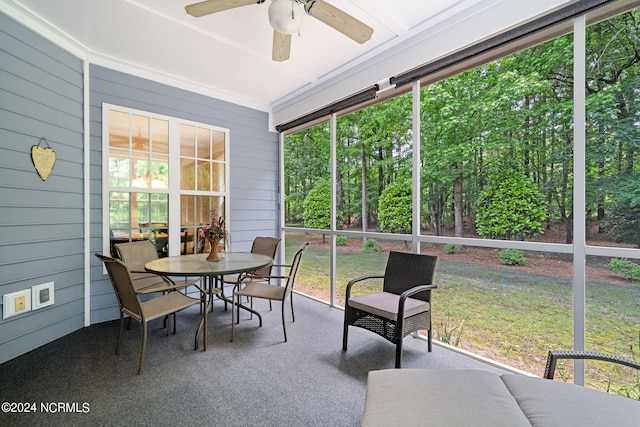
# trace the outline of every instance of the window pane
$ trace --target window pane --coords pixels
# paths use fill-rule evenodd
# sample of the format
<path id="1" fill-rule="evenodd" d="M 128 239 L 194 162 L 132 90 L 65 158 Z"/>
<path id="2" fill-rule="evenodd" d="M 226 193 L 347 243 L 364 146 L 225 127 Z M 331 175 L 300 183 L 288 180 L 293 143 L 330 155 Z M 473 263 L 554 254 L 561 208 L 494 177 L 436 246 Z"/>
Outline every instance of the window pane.
<path id="1" fill-rule="evenodd" d="M 180 156 L 183 157 L 192 157 L 192 158 L 196 156 L 195 147 L 195 127 L 187 125 L 180 125 Z"/>
<path id="2" fill-rule="evenodd" d="M 181 195 L 180 201 L 181 217 L 181 232 L 187 235 L 186 253 L 192 253 L 206 250 L 205 242 L 199 242 L 199 231 L 202 226 L 209 224 L 212 215 L 217 216 L 224 216 L 225 208 L 224 201 L 224 197 L 206 196 Z"/>
<path id="3" fill-rule="evenodd" d="M 194 159 L 186 158 L 180 158 L 181 170 L 181 190 L 196 190 L 196 181 L 195 177 L 196 171 L 196 165 Z"/>
<path id="4" fill-rule="evenodd" d="M 211 190 L 213 191 L 222 192 L 226 191 L 225 178 L 225 163 L 213 162 L 211 166 L 212 166 Z"/>
<path id="5" fill-rule="evenodd" d="M 154 153 L 169 154 L 169 122 L 165 120 L 152 119 L 152 150 Z"/>
<path id="6" fill-rule="evenodd" d="M 116 187 L 129 187 L 130 179 L 130 166 L 129 151 L 111 150 L 109 158 L 109 185 Z"/>
<path id="7" fill-rule="evenodd" d="M 132 148 L 133 150 L 142 151 L 150 151 L 149 136 L 149 127 L 150 121 L 149 117 L 136 115 L 135 114 L 131 116 L 131 126 Z"/>
<path id="8" fill-rule="evenodd" d="M 211 174 L 210 169 L 211 165 L 209 161 L 203 160 L 197 160 L 196 164 L 197 170 L 197 182 L 196 189 L 202 191 L 210 191 L 212 182 L 211 181 Z"/>
<path id="9" fill-rule="evenodd" d="M 134 154 L 133 161 L 132 180 L 131 185 L 132 187 L 145 188 L 150 188 L 150 180 L 149 159 L 148 155 Z"/>
<path id="10" fill-rule="evenodd" d="M 130 146 L 129 144 L 130 138 L 130 117 L 128 113 L 110 110 L 109 115 L 109 147 L 112 149 L 117 148 L 129 150 Z"/>
<path id="11" fill-rule="evenodd" d="M 226 143 L 225 145 L 226 135 L 224 132 L 216 131 L 212 131 L 212 136 L 213 150 L 211 158 L 213 160 L 224 161 L 226 160 L 225 151 Z"/>
<path id="12" fill-rule="evenodd" d="M 573 294 L 571 285 L 573 272 L 571 255 L 536 252 L 524 252 L 525 265 L 504 265 L 497 250 L 491 248 L 455 247 L 451 245 L 423 245 L 422 252 L 438 255 L 436 282 L 439 288 L 432 293 L 433 338 L 536 375 L 543 375 L 548 349 L 573 348 Z"/>
<path id="13" fill-rule="evenodd" d="M 640 164 L 638 160 L 638 139 L 640 107 L 640 63 L 636 53 L 639 47 L 637 23 L 640 18 L 640 9 L 635 9 L 588 27 L 586 34 L 586 58 L 587 68 L 586 115 L 587 119 L 586 134 L 586 188 L 587 242 L 594 245 L 640 247 L 640 185 Z"/>
<path id="14" fill-rule="evenodd" d="M 162 155 L 152 154 L 152 167 L 151 174 L 152 178 L 151 183 L 152 183 L 151 187 L 158 189 L 167 189 L 169 182 L 169 161 L 168 156 Z"/>
<path id="15" fill-rule="evenodd" d="M 640 295 L 640 261 L 634 260 L 617 259 L 591 256 L 587 258 L 586 295 L 586 341 L 585 350 L 616 355 L 625 358 L 638 360 L 638 350 L 640 346 L 640 306 L 638 302 Z M 640 399 L 640 389 L 637 389 L 637 376 L 628 371 L 612 368 L 610 364 L 604 365 L 588 362 L 586 366 L 585 383 L 590 387 L 602 390 L 610 388 L 612 392 L 626 394 L 623 388 L 633 393 L 631 398 Z M 561 368 L 566 377 L 573 377 L 572 365 Z M 633 387 L 634 382 L 636 386 L 635 391 Z"/>
<path id="16" fill-rule="evenodd" d="M 337 122 L 337 174 L 336 187 L 337 203 L 337 227 L 345 229 L 356 228 L 363 231 L 378 231 L 411 234 L 412 226 L 411 173 L 412 157 L 412 113 L 411 94 L 405 94 L 340 118 Z"/>
<path id="17" fill-rule="evenodd" d="M 196 157 L 203 159 L 211 159 L 211 132 L 207 129 L 197 128 L 197 138 Z"/>
<path id="18" fill-rule="evenodd" d="M 511 240 L 524 240 L 563 243 L 572 241 L 571 222 L 572 209 L 573 73 L 573 37 L 568 35 L 421 88 L 421 232 L 432 235 Z"/>
<path id="19" fill-rule="evenodd" d="M 289 226 L 303 226 L 308 228 L 329 229 L 329 210 L 330 206 L 329 189 L 330 167 L 330 136 L 328 123 L 324 123 L 285 137 L 285 163 L 284 167 L 285 179 L 285 223 Z"/>

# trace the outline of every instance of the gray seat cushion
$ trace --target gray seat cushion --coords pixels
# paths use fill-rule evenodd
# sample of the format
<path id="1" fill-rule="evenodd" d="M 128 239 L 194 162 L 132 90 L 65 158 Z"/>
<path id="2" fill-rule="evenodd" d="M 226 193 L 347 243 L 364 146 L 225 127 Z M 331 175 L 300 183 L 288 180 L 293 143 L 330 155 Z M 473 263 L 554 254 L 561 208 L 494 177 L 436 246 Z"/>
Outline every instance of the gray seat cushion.
<path id="1" fill-rule="evenodd" d="M 393 426 L 476 426 L 507 427 L 530 426 L 529 422 L 499 376 L 492 373 L 478 370 L 416 369 L 394 369 L 396 370 L 369 371 L 364 415 L 362 425 L 386 427 Z"/>
<path id="2" fill-rule="evenodd" d="M 565 427 L 576 426 L 614 426 L 619 427 L 630 426 L 640 426 L 640 401 L 575 385 L 533 377 L 528 377 L 520 375 L 503 375 L 501 378 L 533 426 L 561 426 Z"/>
<path id="3" fill-rule="evenodd" d="M 369 294 L 350 298 L 348 302 L 349 306 L 361 310 L 366 311 L 381 317 L 395 321 L 397 321 L 397 317 L 398 305 L 400 297 L 399 295 L 387 292 L 378 292 L 380 293 Z M 424 312 L 429 311 L 430 307 L 430 303 L 417 299 L 411 298 L 407 298 L 405 302 L 404 313 L 406 318 Z"/>

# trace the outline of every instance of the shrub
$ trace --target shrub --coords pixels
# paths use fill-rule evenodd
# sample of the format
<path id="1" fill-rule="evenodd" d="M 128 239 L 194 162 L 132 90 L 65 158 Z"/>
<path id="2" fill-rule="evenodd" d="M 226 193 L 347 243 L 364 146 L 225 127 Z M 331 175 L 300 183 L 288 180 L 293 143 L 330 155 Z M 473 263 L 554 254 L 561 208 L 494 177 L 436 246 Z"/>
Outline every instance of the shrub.
<path id="1" fill-rule="evenodd" d="M 626 259 L 620 259 L 616 258 L 609 261 L 608 268 L 613 272 L 621 274 L 625 279 L 630 280 L 634 282 L 640 282 L 640 265 Z"/>
<path id="2" fill-rule="evenodd" d="M 447 254 L 453 254 L 456 252 L 457 248 L 458 247 L 454 244 L 445 244 L 444 247 L 444 252 Z"/>
<path id="3" fill-rule="evenodd" d="M 331 203 L 330 196 L 330 184 L 326 180 L 315 185 L 308 193 L 303 204 L 304 211 L 303 212 L 304 226 L 308 228 L 324 229 L 325 230 L 330 228 L 330 207 Z M 336 213 L 337 226 L 341 225 L 341 217 L 342 213 L 339 209 Z"/>
<path id="4" fill-rule="evenodd" d="M 524 255 L 522 251 L 513 249 L 503 249 L 498 251 L 499 258 L 500 264 L 504 265 L 521 266 L 525 266 L 527 263 L 527 259 Z"/>
<path id="5" fill-rule="evenodd" d="M 500 173 L 493 177 L 493 182 L 484 189 L 477 202 L 478 210 L 476 220 L 477 231 L 480 236 L 494 239 L 517 240 L 523 240 L 544 232 L 542 222 L 546 215 L 546 205 L 541 192 L 530 179 L 518 172 L 512 172 L 511 168 L 505 167 Z"/>
<path id="6" fill-rule="evenodd" d="M 339 246 L 347 246 L 347 240 L 346 236 L 345 236 L 339 235 L 341 236 L 336 236 L 336 245 Z"/>
<path id="7" fill-rule="evenodd" d="M 411 233 L 412 227 L 412 204 L 411 183 L 396 183 L 388 186 L 383 190 L 379 199 L 379 204 L 378 213 L 381 231 L 392 233 Z"/>
<path id="8" fill-rule="evenodd" d="M 363 252 L 366 253 L 378 253 L 382 251 L 382 246 L 378 244 L 377 243 L 375 239 L 368 239 L 364 245 L 363 246 Z"/>

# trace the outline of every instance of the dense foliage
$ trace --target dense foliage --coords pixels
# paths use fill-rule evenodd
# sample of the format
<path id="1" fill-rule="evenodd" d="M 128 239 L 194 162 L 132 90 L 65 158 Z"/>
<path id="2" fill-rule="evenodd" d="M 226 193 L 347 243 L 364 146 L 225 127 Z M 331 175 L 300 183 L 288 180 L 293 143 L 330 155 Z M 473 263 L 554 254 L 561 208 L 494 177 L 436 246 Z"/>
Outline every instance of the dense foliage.
<path id="1" fill-rule="evenodd" d="M 565 224 L 567 244 L 572 242 L 574 113 L 573 108 L 573 35 L 569 34 L 423 87 L 420 91 L 420 193 L 421 231 L 439 235 L 453 229 L 457 237 L 464 237 L 465 230 L 475 230 L 482 207 L 477 203 L 501 171 L 499 165 L 508 158 L 514 174 L 525 177 L 540 193 L 546 208 L 544 222 Z M 588 218 L 601 224 L 600 231 L 609 231 L 621 242 L 640 244 L 640 226 L 628 227 L 640 220 L 640 192 L 637 188 L 639 140 L 637 118 L 640 114 L 640 17 L 637 9 L 588 27 L 586 49 L 586 170 L 586 207 Z M 336 130 L 337 142 L 336 201 L 344 227 L 367 229 L 394 229 L 383 225 L 381 197 L 385 189 L 395 183 L 410 182 L 413 154 L 412 93 L 407 93 L 338 118 Z M 285 137 L 285 216 L 288 223 L 300 223 L 303 213 L 303 201 L 316 182 L 328 180 L 330 175 L 330 123 L 323 123 Z M 527 233 L 515 230 L 499 231 L 506 238 L 520 238 Z M 529 232 L 540 229 L 529 223 Z M 486 236 L 498 235 L 494 230 Z"/>

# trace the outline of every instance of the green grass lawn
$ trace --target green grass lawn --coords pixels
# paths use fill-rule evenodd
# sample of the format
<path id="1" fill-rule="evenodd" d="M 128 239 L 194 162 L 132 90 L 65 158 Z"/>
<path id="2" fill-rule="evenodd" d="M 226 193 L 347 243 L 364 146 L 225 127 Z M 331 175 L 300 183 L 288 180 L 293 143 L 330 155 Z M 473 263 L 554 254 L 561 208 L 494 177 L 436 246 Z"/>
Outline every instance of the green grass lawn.
<path id="1" fill-rule="evenodd" d="M 570 281 L 539 274 L 520 274 L 516 267 L 499 268 L 439 261 L 435 281 L 439 288 L 431 294 L 434 338 L 537 375 L 543 375 L 548 349 L 571 349 L 573 345 L 573 295 Z M 603 283 L 587 283 L 587 349 L 633 358 L 640 344 L 640 285 L 623 286 Z M 328 244 L 312 245 L 305 252 L 296 283 L 297 290 L 328 301 L 330 288 Z M 349 280 L 367 274 L 383 274 L 386 263 L 386 254 L 369 254 L 346 247 L 338 247 L 337 264 L 337 304 L 343 306 L 346 285 Z M 626 384 L 639 384 L 640 380 L 633 371 L 598 362 L 587 362 L 587 381 L 593 388 L 618 390 Z M 322 242 L 321 237 L 305 236 L 298 239 L 286 239 L 287 256 L 291 257 L 303 241 Z M 572 372 L 571 361 L 562 362 L 556 377 L 570 379 Z M 373 292 L 381 288 L 381 281 L 374 281 L 364 286 L 358 285 L 357 293 Z"/>

